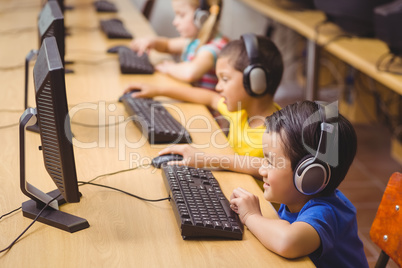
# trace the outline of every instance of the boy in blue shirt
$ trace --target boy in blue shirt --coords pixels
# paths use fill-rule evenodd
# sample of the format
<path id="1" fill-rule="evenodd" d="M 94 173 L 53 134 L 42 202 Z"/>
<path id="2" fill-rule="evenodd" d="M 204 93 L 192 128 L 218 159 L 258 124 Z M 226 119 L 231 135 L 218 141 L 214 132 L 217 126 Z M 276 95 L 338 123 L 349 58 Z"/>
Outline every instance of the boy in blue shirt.
<path id="1" fill-rule="evenodd" d="M 317 267 L 368 267 L 362 244 L 357 233 L 356 210 L 351 203 L 337 188 L 344 178 L 356 154 L 357 140 L 355 132 L 352 126 L 337 110 L 337 103 L 325 106 L 319 103 L 306 101 L 290 105 L 266 118 L 267 131 L 263 136 L 264 161 L 259 170 L 264 182 L 264 196 L 266 200 L 282 204 L 278 212 L 280 219 L 272 219 L 264 218 L 261 213 L 258 197 L 241 188 L 235 189 L 231 196 L 231 208 L 238 213 L 241 220 L 266 248 L 286 258 L 295 258 L 308 255 Z"/>

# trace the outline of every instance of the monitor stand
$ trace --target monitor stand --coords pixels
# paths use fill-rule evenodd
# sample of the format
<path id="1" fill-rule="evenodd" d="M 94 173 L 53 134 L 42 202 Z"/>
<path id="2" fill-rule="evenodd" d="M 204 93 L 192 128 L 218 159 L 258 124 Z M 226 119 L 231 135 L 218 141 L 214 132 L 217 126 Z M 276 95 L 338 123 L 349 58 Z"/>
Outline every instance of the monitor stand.
<path id="1" fill-rule="evenodd" d="M 23 193 L 32 199 L 22 203 L 23 216 L 33 219 L 37 219 L 38 221 L 46 224 L 72 233 L 89 227 L 89 223 L 85 219 L 63 212 L 58 209 L 60 205 L 64 204 L 66 202 L 57 189 L 49 193 L 45 193 L 29 183 L 26 179 L 25 174 L 26 167 L 25 164 L 25 134 L 27 127 L 36 124 L 37 119 L 36 116 L 36 109 L 28 107 L 21 117 L 20 122 L 20 186 Z M 50 204 L 46 208 L 42 211 L 46 204 Z"/>

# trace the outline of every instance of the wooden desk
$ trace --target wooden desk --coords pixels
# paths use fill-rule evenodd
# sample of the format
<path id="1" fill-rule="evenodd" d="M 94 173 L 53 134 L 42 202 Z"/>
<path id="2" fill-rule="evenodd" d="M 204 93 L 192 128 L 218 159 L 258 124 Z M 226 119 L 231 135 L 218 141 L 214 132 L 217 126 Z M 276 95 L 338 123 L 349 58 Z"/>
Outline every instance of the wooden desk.
<path id="1" fill-rule="evenodd" d="M 307 48 L 308 52 L 307 59 L 307 83 L 306 87 L 307 93 L 306 98 L 311 100 L 315 99 L 317 91 L 317 75 L 318 69 L 317 65 L 319 50 L 319 46 L 326 44 L 335 37 L 343 33 L 343 31 L 335 25 L 330 23 L 319 27 L 319 35 L 317 36 L 315 29 L 316 25 L 325 20 L 325 14 L 317 10 L 309 10 L 301 11 L 282 9 L 275 0 L 240 0 L 257 11 L 290 28 L 307 38 Z M 399 94 L 402 94 L 402 75 L 396 75 L 376 70 L 376 63 L 379 58 L 389 50 L 385 43 L 377 39 L 371 38 L 355 38 L 343 38 L 326 45 L 325 49 L 345 62 L 369 76 L 388 87 Z"/>
<path id="2" fill-rule="evenodd" d="M 87 219 L 90 224 L 90 228 L 71 234 L 37 222 L 8 252 L 0 254 L 0 267 L 220 267 L 224 266 L 239 267 L 314 267 L 309 258 L 287 260 L 267 250 L 245 227 L 243 241 L 211 240 L 196 240 L 184 241 L 181 236 L 169 201 L 150 203 L 138 200 L 115 191 L 91 186 L 81 186 L 83 196 L 80 203 L 64 205 L 61 210 Z M 66 75 L 66 88 L 73 124 L 75 161 L 79 180 L 86 181 L 99 175 L 148 163 L 164 145 L 154 146 L 149 145 L 132 123 L 117 126 L 94 128 L 79 126 L 75 122 L 97 125 L 123 120 L 127 117 L 123 105 L 115 102 L 129 81 L 148 81 L 172 85 L 181 83 L 161 74 L 149 75 L 120 75 L 116 55 L 105 55 L 104 50 L 116 41 L 109 41 L 98 30 L 80 34 L 71 28 L 72 35 L 68 37 L 66 59 L 76 61 L 71 67 L 76 73 Z M 27 198 L 19 190 L 18 126 L 0 130 L 2 149 L 0 156 L 0 216 L 20 206 Z M 129 172 L 98 179 L 98 183 L 120 188 L 143 197 L 154 199 L 167 197 L 160 171 L 148 166 Z M 196 146 L 206 145 L 205 151 L 218 152 L 212 145 L 212 133 L 217 133 L 213 140 L 219 144 L 224 144 L 226 139 L 204 106 L 185 103 L 172 102 L 183 114 Z M 39 134 L 27 133 L 26 140 L 28 181 L 45 192 L 56 188 L 44 169 L 41 152 L 37 149 L 40 144 Z M 14 36 L 2 36 L 0 44 L 0 62 L 12 64 L 21 62 L 28 51 L 36 46 L 36 31 Z M 0 78 L 2 82 L 0 104 L 3 109 L 22 109 L 23 97 L 23 69 L 17 69 L 12 71 L 0 72 Z M 274 218 L 278 217 L 271 205 L 264 201 L 261 191 L 250 176 L 227 172 L 214 172 L 226 196 L 230 195 L 234 188 L 240 186 L 258 194 L 260 198 L 264 215 Z M 24 218 L 19 211 L 0 220 L 0 247 L 5 248 L 31 223 L 30 219 Z M 133 20 L 130 26 L 136 36 L 140 36 L 143 26 L 143 34 L 153 33 L 141 15 L 133 8 L 128 0 L 115 1 L 121 11 L 119 15 L 125 22 Z M 65 12 L 66 26 L 80 25 L 92 27 L 101 16 L 88 8 L 84 11 L 78 9 Z M 26 18 L 26 25 L 34 24 L 39 8 L 18 12 L 17 18 Z M 1 112 L 0 125 L 17 122 L 21 113 Z M 0 25 L 4 25 L 14 17 L 3 13 L 0 17 Z M 1 2 L 0 9 L 15 1 L 9 0 Z M 30 94 L 29 105 L 34 105 L 33 94 Z M 226 153 L 232 153 L 231 147 L 221 149 Z M 101 61 L 96 66 L 88 61 Z M 210 130 L 199 133 L 198 129 L 205 130 L 210 126 Z M 83 3 L 77 0 L 70 4 Z M 178 113 L 172 113 L 178 118 Z"/>

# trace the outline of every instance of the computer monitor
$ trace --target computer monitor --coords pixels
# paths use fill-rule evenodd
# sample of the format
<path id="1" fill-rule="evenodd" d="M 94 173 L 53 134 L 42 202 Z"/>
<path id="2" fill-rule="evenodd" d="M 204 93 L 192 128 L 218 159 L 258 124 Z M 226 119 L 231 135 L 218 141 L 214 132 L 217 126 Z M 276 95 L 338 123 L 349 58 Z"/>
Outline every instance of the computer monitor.
<path id="1" fill-rule="evenodd" d="M 58 47 L 63 66 L 65 66 L 65 36 L 64 17 L 57 1 L 48 1 L 43 7 L 38 17 L 38 32 L 39 48 L 40 48 L 44 39 L 51 36 L 55 37 Z M 25 61 L 25 93 L 24 104 L 25 110 L 28 106 L 28 95 L 29 65 L 30 61 L 34 59 L 37 55 L 37 50 L 31 50 L 27 55 Z M 29 129 L 35 132 L 39 132 L 38 131 L 37 127 L 33 127 Z M 65 69 L 65 73 L 72 73 L 72 70 Z"/>
<path id="2" fill-rule="evenodd" d="M 48 37 L 43 40 L 33 71 L 34 83 L 36 94 L 35 96 L 37 108 L 28 108 L 21 117 L 20 124 L 20 155 L 21 181 L 20 185 L 23 193 L 32 199 L 23 203 L 22 208 L 24 216 L 34 219 L 46 204 L 52 201 L 38 219 L 39 221 L 70 232 L 74 232 L 89 227 L 88 222 L 84 219 L 62 212 L 58 209 L 59 205 L 65 202 L 80 202 L 80 194 L 78 189 L 77 178 L 68 110 L 65 86 L 65 75 L 57 44 L 55 37 Z M 41 149 L 43 153 L 44 165 L 50 177 L 56 185 L 57 189 L 47 194 L 43 192 L 27 182 L 25 172 L 25 133 L 28 126 L 36 123 L 36 118 L 39 125 L 39 130 L 41 141 Z M 61 196 L 56 200 L 51 200 L 59 195 Z M 27 174 L 31 176 L 34 174 Z"/>
<path id="3" fill-rule="evenodd" d="M 38 34 L 39 46 L 40 48 L 44 39 L 51 36 L 54 36 L 56 40 L 63 66 L 66 64 L 64 59 L 65 55 L 65 36 L 64 17 L 57 1 L 48 1 L 44 6 L 41 11 L 38 18 Z"/>
<path id="4" fill-rule="evenodd" d="M 65 9 L 64 0 L 47 0 L 50 1 L 56 1 L 58 4 L 61 10 L 62 14 L 64 14 Z"/>
<path id="5" fill-rule="evenodd" d="M 399 28 L 402 24 L 402 0 L 398 0 L 391 3 L 384 5 L 376 7 L 374 11 L 374 15 L 375 37 L 385 42 L 388 46 L 392 54 L 402 57 L 402 32 L 400 28 Z"/>
<path id="6" fill-rule="evenodd" d="M 348 33 L 363 37 L 374 37 L 374 27 L 373 25 L 374 7 L 391 2 L 393 0 L 314 0 L 314 4 L 317 9 L 322 11 L 325 13 L 328 20 L 336 24 Z"/>

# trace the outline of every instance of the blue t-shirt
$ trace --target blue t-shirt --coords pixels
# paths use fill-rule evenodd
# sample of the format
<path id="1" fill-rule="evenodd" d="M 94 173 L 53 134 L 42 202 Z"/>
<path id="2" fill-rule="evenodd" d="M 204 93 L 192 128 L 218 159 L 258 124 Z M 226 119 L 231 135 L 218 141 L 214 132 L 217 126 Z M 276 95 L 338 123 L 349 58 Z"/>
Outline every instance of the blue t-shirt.
<path id="1" fill-rule="evenodd" d="M 332 195 L 324 197 L 313 198 L 303 206 L 300 212 L 295 213 L 291 213 L 287 210 L 286 206 L 282 204 L 278 212 L 280 218 L 291 223 L 299 221 L 309 223 L 318 233 L 321 240 L 321 245 L 317 250 L 309 255 L 310 258 L 317 267 L 332 267 L 336 268 L 341 267 L 356 267 L 363 268 L 368 266 L 362 243 L 358 236 L 358 231 L 356 217 L 356 210 L 352 203 L 337 189 Z"/>

